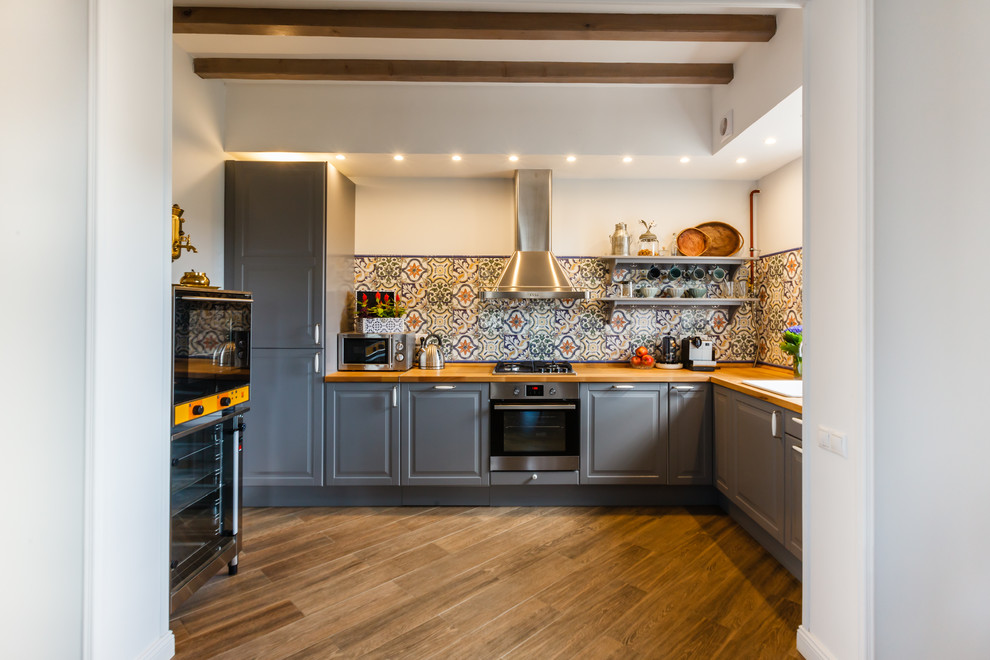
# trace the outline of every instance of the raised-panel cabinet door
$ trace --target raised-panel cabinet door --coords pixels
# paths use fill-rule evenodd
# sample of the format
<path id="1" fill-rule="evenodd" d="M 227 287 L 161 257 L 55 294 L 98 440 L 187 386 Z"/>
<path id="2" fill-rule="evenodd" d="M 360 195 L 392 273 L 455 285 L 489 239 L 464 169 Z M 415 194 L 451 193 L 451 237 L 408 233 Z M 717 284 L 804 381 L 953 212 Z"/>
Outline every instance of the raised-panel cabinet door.
<path id="1" fill-rule="evenodd" d="M 399 428 L 398 383 L 333 383 L 326 386 L 326 447 L 327 451 L 326 486 L 352 485 L 399 485 Z"/>
<path id="2" fill-rule="evenodd" d="M 664 484 L 667 480 L 667 385 L 655 383 L 615 384 L 596 384 L 582 385 L 581 469 L 580 476 L 581 484 Z"/>
<path id="3" fill-rule="evenodd" d="M 747 515 L 760 525 L 778 541 L 783 542 L 785 517 L 784 510 L 785 493 L 784 486 L 784 447 L 783 414 L 780 408 L 749 396 L 737 395 L 734 399 L 734 414 L 736 426 L 736 478 L 737 484 L 735 502 Z"/>
<path id="4" fill-rule="evenodd" d="M 250 410 L 246 417 L 247 428 L 243 448 L 244 486 L 321 486 L 323 473 L 323 390 L 322 373 L 316 373 L 316 351 L 307 349 L 256 349 L 252 350 Z"/>
<path id="5" fill-rule="evenodd" d="M 326 215 L 327 172 L 325 163 L 291 163 L 228 161 L 226 165 L 225 216 L 225 288 L 252 291 L 255 300 L 252 343 L 257 348 L 305 348 L 324 345 L 323 331 L 317 333 L 316 324 L 322 324 L 324 308 L 325 221 Z"/>
<path id="6" fill-rule="evenodd" d="M 685 484 L 702 485 L 712 485 L 712 445 L 711 428 L 712 406 L 711 386 L 705 382 L 696 384 L 671 384 L 669 390 L 668 408 L 669 416 L 668 484 L 673 485 Z"/>
<path id="7" fill-rule="evenodd" d="M 735 425 L 733 417 L 733 392 L 726 388 L 716 385 L 713 389 L 714 427 L 714 480 L 716 488 L 731 499 L 735 497 L 735 480 L 734 476 L 735 468 Z"/>
<path id="8" fill-rule="evenodd" d="M 434 485 L 489 486 L 489 387 L 487 383 L 472 383 L 438 384 L 415 383 L 402 385 L 401 422 L 402 485 Z"/>

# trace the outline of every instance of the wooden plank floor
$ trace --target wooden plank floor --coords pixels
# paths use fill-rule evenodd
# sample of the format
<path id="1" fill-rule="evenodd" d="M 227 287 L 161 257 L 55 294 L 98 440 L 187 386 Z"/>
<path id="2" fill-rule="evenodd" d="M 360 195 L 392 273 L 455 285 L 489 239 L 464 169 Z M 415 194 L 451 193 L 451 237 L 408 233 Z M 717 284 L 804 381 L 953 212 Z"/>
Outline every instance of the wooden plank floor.
<path id="1" fill-rule="evenodd" d="M 369 658 L 799 658 L 794 641 L 800 618 L 800 584 L 723 512 L 715 508 L 408 507 L 400 508 L 273 508 L 244 510 L 245 537 L 238 576 L 217 575 L 179 609 L 172 619 L 178 658 L 282 659 Z"/>

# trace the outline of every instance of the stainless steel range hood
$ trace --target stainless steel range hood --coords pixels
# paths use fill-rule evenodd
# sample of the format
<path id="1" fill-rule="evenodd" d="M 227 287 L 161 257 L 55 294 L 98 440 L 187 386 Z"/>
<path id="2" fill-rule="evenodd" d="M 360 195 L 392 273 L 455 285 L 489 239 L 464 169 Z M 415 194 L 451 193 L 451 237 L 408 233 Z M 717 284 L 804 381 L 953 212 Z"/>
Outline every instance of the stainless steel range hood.
<path id="1" fill-rule="evenodd" d="M 508 262 L 494 289 L 481 292 L 484 299 L 514 298 L 586 298 L 588 292 L 573 288 L 566 274 L 550 250 L 551 194 L 551 170 L 515 170 L 515 251 Z"/>

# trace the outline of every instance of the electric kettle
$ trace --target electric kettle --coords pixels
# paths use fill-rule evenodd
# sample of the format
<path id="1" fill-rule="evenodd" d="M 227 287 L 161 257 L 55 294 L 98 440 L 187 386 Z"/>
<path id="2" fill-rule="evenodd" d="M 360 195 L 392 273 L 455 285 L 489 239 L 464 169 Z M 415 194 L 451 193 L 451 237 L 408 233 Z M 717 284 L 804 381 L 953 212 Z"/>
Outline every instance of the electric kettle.
<path id="1" fill-rule="evenodd" d="M 419 360 L 419 369 L 432 369 L 436 370 L 444 368 L 444 359 L 440 349 L 441 338 L 436 334 L 431 332 L 422 342 Z"/>

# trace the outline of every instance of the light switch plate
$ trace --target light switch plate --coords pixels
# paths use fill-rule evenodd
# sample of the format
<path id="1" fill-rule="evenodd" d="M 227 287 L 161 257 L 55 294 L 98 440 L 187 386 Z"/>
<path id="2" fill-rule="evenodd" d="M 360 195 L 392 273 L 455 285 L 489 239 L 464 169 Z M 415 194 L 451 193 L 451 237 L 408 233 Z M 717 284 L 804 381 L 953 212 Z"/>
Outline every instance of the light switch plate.
<path id="1" fill-rule="evenodd" d="M 843 432 L 828 428 L 820 425 L 817 429 L 817 445 L 844 458 L 848 458 L 848 442 L 847 435 Z"/>

